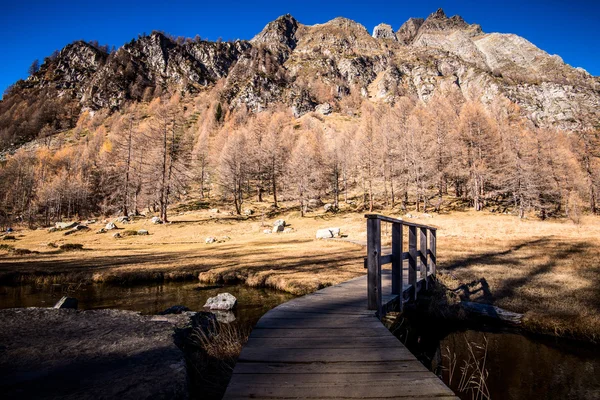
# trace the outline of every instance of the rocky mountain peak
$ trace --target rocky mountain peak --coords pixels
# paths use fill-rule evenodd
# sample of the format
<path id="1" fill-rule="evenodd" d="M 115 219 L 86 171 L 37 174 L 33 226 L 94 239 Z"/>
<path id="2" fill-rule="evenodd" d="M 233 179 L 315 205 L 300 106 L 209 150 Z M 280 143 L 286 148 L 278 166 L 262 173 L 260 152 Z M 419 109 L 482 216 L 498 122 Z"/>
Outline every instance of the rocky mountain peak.
<path id="1" fill-rule="evenodd" d="M 389 24 L 381 23 L 374 28 L 373 32 L 373 36 L 374 38 L 383 39 L 390 39 L 396 41 L 397 39 L 395 34 L 392 28 Z"/>
<path id="2" fill-rule="evenodd" d="M 446 19 L 447 17 L 443 9 L 441 8 L 439 8 L 427 18 L 428 20 L 433 19 Z"/>
<path id="3" fill-rule="evenodd" d="M 422 25 L 421 30 L 426 31 L 450 31 L 461 30 L 470 31 L 474 34 L 481 34 L 481 27 L 475 23 L 473 25 L 466 23 L 462 17 L 457 15 L 448 18 L 442 8 L 429 15 Z"/>
<path id="4" fill-rule="evenodd" d="M 410 44 L 417 34 L 420 28 L 423 24 L 425 20 L 422 18 L 411 18 L 405 22 L 396 33 L 397 40 L 404 44 Z"/>
<path id="5" fill-rule="evenodd" d="M 267 46 L 277 46 L 282 44 L 292 50 L 296 47 L 297 42 L 296 31 L 298 30 L 299 24 L 295 18 L 289 14 L 286 14 L 267 24 L 263 30 L 250 41 L 253 44 L 263 44 Z"/>

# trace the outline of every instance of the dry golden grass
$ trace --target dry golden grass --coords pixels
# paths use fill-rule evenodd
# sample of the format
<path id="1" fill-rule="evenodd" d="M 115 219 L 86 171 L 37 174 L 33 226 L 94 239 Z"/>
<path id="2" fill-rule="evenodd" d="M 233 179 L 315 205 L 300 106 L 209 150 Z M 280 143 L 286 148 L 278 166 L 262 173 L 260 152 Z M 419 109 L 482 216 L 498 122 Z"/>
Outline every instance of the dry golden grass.
<path id="1" fill-rule="evenodd" d="M 291 215 L 284 216 L 294 232 L 267 235 L 263 233 L 277 217 L 262 220 L 260 216 L 244 220 L 237 220 L 231 217 L 206 211 L 200 211 L 172 217 L 172 224 L 155 225 L 144 219 L 128 224 L 116 224 L 120 228 L 130 230 L 147 229 L 151 234 L 147 236 L 129 236 L 117 239 L 112 236 L 114 230 L 103 234 L 94 233 L 105 224 L 99 223 L 91 225 L 92 229 L 65 236 L 60 232 L 49 233 L 45 230 L 19 230 L 13 247 L 38 251 L 36 255 L 20 256 L 0 250 L 0 279 L 4 281 L 16 281 L 31 280 L 39 282 L 79 281 L 84 280 L 127 283 L 135 281 L 156 280 L 197 279 L 200 274 L 202 281 L 213 282 L 241 280 L 255 286 L 268 286 L 297 294 L 305 294 L 329 285 L 336 284 L 364 273 L 361 261 L 363 249 L 355 244 L 314 240 L 315 227 L 330 227 L 330 222 L 295 217 Z M 83 250 L 71 252 L 58 251 L 47 243 L 62 246 L 69 244 L 83 244 Z M 206 244 L 205 239 L 210 236 L 219 239 L 218 243 Z M 344 220 L 336 218 L 336 224 Z"/>
<path id="2" fill-rule="evenodd" d="M 0 250 L 0 279 L 7 281 L 34 280 L 45 282 L 91 280 L 98 282 L 129 282 L 142 280 L 197 279 L 210 282 L 241 280 L 250 285 L 268 286 L 297 294 L 303 294 L 364 274 L 362 262 L 364 250 L 361 246 L 340 241 L 320 241 L 313 238 L 318 228 L 340 227 L 349 239 L 359 242 L 366 241 L 365 220 L 360 213 L 320 214 L 301 219 L 296 211 L 268 218 L 258 216 L 245 220 L 206 211 L 196 211 L 174 217 L 172 224 L 152 225 L 147 218 L 118 226 L 128 230 L 147 229 L 151 235 L 114 239 L 112 233 L 94 234 L 103 224 L 92 225 L 92 230 L 65 236 L 60 232 L 17 230 L 12 246 L 40 253 L 24 254 Z M 489 302 L 506 309 L 525 314 L 525 326 L 531 330 L 560 335 L 569 335 L 594 340 L 600 339 L 600 217 L 584 217 L 579 225 L 566 221 L 520 220 L 513 216 L 480 212 L 455 212 L 415 220 L 438 227 L 438 262 L 446 273 L 439 278 L 464 299 Z M 285 218 L 294 232 L 267 235 L 261 232 L 277 218 Z M 82 243 L 84 251 L 62 252 L 47 244 L 59 245 Z M 204 244 L 207 236 L 228 239 L 212 244 Z M 384 223 L 383 234 L 390 234 Z M 398 213 L 382 212 L 394 216 Z"/>

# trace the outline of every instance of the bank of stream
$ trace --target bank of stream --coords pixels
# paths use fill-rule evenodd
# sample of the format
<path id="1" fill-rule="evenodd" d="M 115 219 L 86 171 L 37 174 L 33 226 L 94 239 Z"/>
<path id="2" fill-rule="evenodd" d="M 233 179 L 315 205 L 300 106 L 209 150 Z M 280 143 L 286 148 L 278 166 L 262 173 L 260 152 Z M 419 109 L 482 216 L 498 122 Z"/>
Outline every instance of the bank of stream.
<path id="1" fill-rule="evenodd" d="M 251 287 L 243 284 L 211 285 L 189 282 L 173 282 L 149 283 L 127 286 L 107 284 L 63 284 L 45 285 L 27 284 L 15 286 L 0 286 L 0 308 L 39 307 L 51 307 L 65 294 L 78 300 L 78 308 L 82 310 L 105 309 L 118 309 L 136 311 L 146 314 L 157 314 L 174 305 L 183 305 L 194 311 L 203 311 L 203 306 L 208 298 L 224 292 L 232 293 L 238 300 L 238 305 L 232 312 L 231 321 L 245 327 L 251 328 L 264 313 L 276 306 L 295 297 L 291 294 L 266 288 Z"/>
<path id="2" fill-rule="evenodd" d="M 454 323 L 410 312 L 392 323 L 390 329 L 424 365 L 439 376 L 461 399 L 486 398 L 474 396 L 479 376 L 474 370 L 476 361 L 487 376 L 485 386 L 490 399 L 516 400 L 521 399 L 600 399 L 600 348 L 593 344 L 545 336 L 533 335 L 514 328 L 494 324 Z M 465 366 L 467 372 L 463 374 Z"/>

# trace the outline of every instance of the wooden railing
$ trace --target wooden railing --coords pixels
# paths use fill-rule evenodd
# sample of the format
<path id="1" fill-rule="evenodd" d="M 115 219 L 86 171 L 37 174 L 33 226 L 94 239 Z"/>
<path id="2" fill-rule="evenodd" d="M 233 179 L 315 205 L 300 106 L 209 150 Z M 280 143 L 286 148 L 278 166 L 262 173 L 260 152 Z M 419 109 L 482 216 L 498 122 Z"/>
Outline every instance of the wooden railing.
<path id="1" fill-rule="evenodd" d="M 381 266 L 387 264 L 391 264 L 392 295 L 398 295 L 400 308 L 402 308 L 405 291 L 416 300 L 419 285 L 428 285 L 428 278 L 436 274 L 436 228 L 376 214 L 366 214 L 367 222 L 367 256 L 365 260 L 365 265 L 368 271 L 368 310 L 376 310 L 382 315 L 383 300 Z M 381 221 L 391 224 L 391 253 L 383 256 L 381 246 Z M 408 252 L 403 250 L 404 227 L 408 227 Z M 404 261 L 407 261 L 408 285 L 404 286 Z M 419 239 L 419 244 L 417 248 L 417 235 Z M 417 271 L 421 273 L 417 279 Z"/>

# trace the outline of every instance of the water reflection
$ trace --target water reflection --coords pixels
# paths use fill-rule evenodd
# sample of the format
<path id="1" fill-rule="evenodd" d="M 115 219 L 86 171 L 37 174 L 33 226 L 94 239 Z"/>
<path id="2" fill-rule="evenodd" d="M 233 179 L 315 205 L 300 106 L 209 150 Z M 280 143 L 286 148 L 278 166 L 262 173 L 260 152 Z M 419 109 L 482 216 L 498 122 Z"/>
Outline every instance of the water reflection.
<path id="1" fill-rule="evenodd" d="M 238 300 L 238 306 L 230 313 L 219 313 L 220 320 L 243 325 L 254 325 L 263 314 L 274 307 L 295 297 L 288 293 L 262 288 L 254 288 L 241 284 L 218 286 L 201 285 L 197 283 L 183 282 L 145 284 L 125 287 L 112 285 L 98 284 L 77 286 L 69 285 L 42 285 L 0 286 L 0 308 L 29 307 L 51 307 L 66 293 L 78 299 L 79 309 L 86 310 L 93 309 L 112 308 L 138 311 L 144 314 L 156 314 L 174 305 L 183 305 L 194 311 L 202 311 L 205 303 L 208 298 L 224 292 L 232 293 Z"/>
<path id="2" fill-rule="evenodd" d="M 472 393 L 460 393 L 458 390 L 461 373 L 460 369 L 469 358 L 470 352 L 468 342 L 482 347 L 487 339 L 486 369 L 488 372 L 487 385 L 491 399 L 519 400 L 524 399 L 600 399 L 600 348 L 596 345 L 552 338 L 528 336 L 514 331 L 501 331 L 497 328 L 480 326 L 476 329 L 467 329 L 449 326 L 440 321 L 412 318 L 399 320 L 390 327 L 395 334 L 425 366 L 440 375 L 461 399 L 473 399 Z M 457 361 L 452 382 L 449 382 L 450 361 L 453 357 Z M 475 353 L 482 351 L 475 349 Z"/>

